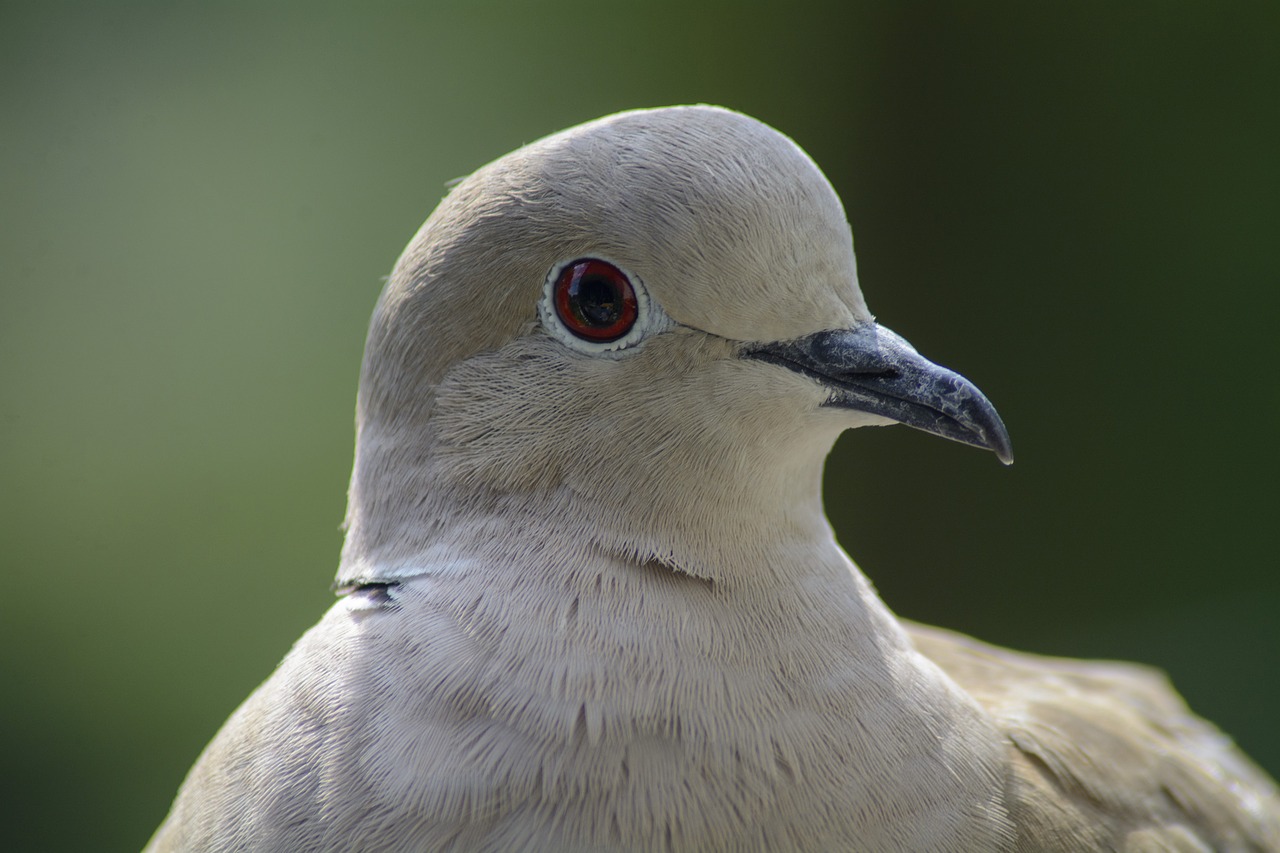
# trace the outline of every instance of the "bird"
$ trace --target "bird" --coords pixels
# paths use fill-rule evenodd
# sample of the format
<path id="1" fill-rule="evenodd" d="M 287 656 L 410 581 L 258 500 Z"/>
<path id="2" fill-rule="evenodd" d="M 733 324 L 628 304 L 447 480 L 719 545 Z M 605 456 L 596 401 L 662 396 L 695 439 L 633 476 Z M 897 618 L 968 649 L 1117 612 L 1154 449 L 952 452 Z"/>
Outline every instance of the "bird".
<path id="1" fill-rule="evenodd" d="M 927 359 L 870 313 L 858 282 L 850 227 L 840 199 L 813 159 L 783 133 L 732 109 L 701 105 L 619 112 L 529 143 L 454 184 L 400 256 L 372 314 L 357 394 L 355 455 L 334 604 L 220 730 L 191 769 L 148 851 L 499 851 L 1280 851 L 1280 795 L 1274 782 L 1213 725 L 1195 716 L 1159 671 L 1137 664 L 1048 658 L 1005 649 L 896 617 L 838 543 L 822 507 L 822 466 L 845 429 L 899 423 L 1013 460 L 1009 435 L 993 405 L 971 381 Z"/>

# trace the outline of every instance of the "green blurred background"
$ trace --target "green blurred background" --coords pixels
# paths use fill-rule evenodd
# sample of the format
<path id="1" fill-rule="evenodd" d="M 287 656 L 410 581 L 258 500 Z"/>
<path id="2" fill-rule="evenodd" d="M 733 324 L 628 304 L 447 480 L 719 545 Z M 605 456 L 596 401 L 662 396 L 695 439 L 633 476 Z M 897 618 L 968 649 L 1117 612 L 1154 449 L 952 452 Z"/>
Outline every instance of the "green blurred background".
<path id="1" fill-rule="evenodd" d="M 863 287 L 878 317 L 933 357 L 973 378 L 1000 408 L 1015 440 L 1018 465 L 902 428 L 845 435 L 827 471 L 828 506 L 844 543 L 897 612 L 1043 653 L 1142 659 L 1167 669 L 1195 709 L 1216 721 L 1274 774 L 1280 770 L 1277 515 L 1277 318 L 1280 314 L 1280 3 L 970 3 L 389 4 L 3 3 L 0 10 L 0 492 L 6 587 L 0 606 L 5 842 L 9 850 L 133 849 L 145 842 L 203 743 L 330 602 L 352 444 L 352 407 L 365 326 L 385 272 L 451 180 L 533 138 L 623 107 L 702 101 L 738 107 L 789 133 L 817 159 L 842 195 L 857 236 Z"/>

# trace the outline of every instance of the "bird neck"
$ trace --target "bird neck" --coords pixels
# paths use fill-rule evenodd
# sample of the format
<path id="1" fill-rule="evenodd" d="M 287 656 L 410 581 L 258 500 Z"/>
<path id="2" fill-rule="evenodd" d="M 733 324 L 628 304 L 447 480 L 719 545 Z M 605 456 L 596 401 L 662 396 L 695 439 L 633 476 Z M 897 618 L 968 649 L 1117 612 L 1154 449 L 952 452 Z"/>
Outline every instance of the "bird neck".
<path id="1" fill-rule="evenodd" d="M 347 532 L 338 582 L 385 580 L 422 574 L 434 565 L 479 559 L 518 566 L 554 547 L 566 558 L 585 559 L 592 553 L 640 564 L 656 563 L 686 575 L 724 583 L 742 575 L 803 573 L 807 563 L 842 555 L 821 507 L 822 464 L 831 441 L 815 440 L 675 453 L 651 458 L 641 468 L 623 469 L 617 479 L 572 471 L 522 488 L 502 487 L 482 469 L 468 469 L 431 441 L 429 428 L 418 435 L 428 441 L 407 442 L 373 423 L 361 426 L 349 497 Z M 664 482 L 678 482 L 679 488 L 663 488 Z"/>

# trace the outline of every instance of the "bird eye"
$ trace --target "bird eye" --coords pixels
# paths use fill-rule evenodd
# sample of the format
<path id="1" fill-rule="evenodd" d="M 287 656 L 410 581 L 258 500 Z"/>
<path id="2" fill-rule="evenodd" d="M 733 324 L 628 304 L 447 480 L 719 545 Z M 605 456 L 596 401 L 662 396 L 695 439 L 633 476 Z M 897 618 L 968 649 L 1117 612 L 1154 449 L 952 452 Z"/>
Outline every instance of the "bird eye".
<path id="1" fill-rule="evenodd" d="M 611 358 L 623 357 L 623 352 L 632 351 L 647 338 L 673 328 L 675 324 L 656 302 L 639 276 L 616 263 L 597 257 L 582 257 L 557 263 L 548 271 L 537 308 L 543 330 L 571 349 L 587 355 Z"/>
<path id="2" fill-rule="evenodd" d="M 552 296 L 556 313 L 560 320 L 571 333 L 587 341 L 601 343 L 613 342 L 625 336 L 634 326 L 639 315 L 639 305 L 635 290 L 627 274 L 614 265 L 602 260 L 588 258 L 569 262 L 559 272 L 552 287 Z"/>

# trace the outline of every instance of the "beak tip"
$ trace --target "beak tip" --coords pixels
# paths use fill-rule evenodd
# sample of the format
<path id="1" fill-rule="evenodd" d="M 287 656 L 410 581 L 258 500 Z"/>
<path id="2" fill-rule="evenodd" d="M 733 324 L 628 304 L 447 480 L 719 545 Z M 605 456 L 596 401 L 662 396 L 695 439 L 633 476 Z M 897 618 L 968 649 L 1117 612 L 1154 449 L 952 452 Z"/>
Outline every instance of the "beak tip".
<path id="1" fill-rule="evenodd" d="M 1011 441 L 1007 432 L 1001 429 L 992 438 L 988 443 L 988 447 L 994 452 L 1001 463 L 1005 466 L 1011 466 L 1014 462 L 1014 456 Z"/>
<path id="2" fill-rule="evenodd" d="M 1014 457 L 1011 440 L 1007 431 L 992 409 L 995 420 L 994 429 L 988 429 L 983 437 L 983 445 L 994 453 L 1004 466 L 1011 466 L 1014 461 Z"/>

